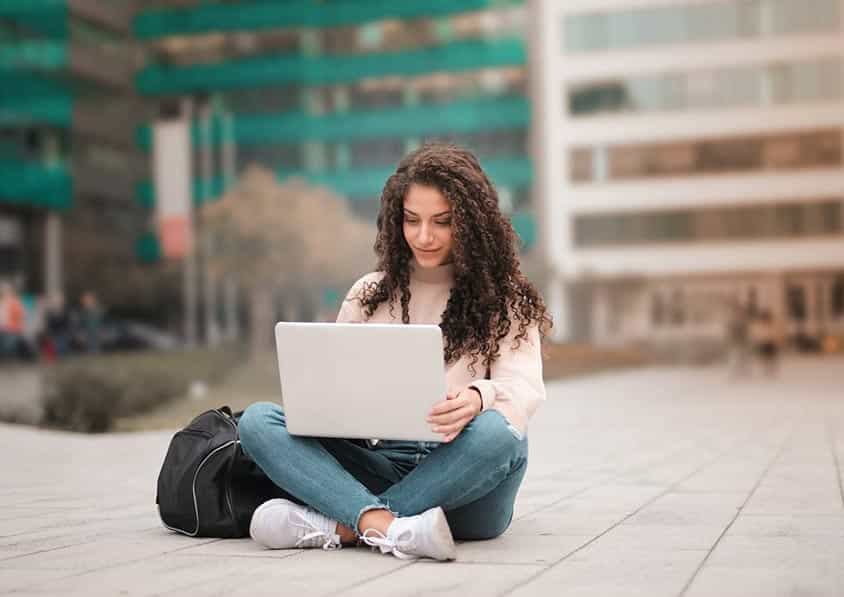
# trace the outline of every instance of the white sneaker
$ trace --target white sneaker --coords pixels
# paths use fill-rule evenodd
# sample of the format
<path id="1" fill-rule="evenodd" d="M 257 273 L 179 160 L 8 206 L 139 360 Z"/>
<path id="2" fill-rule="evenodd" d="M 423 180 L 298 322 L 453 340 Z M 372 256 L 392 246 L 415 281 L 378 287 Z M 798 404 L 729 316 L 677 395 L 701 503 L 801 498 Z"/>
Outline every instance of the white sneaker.
<path id="1" fill-rule="evenodd" d="M 386 535 L 374 529 L 366 529 L 360 539 L 368 545 L 380 548 L 382 553 L 391 553 L 401 559 L 415 559 L 421 557 L 426 557 L 438 560 L 456 560 L 456 547 L 444 513 L 440 507 L 435 507 L 415 516 L 396 518 L 388 527 Z"/>
<path id="2" fill-rule="evenodd" d="M 311 548 L 320 547 L 327 550 L 341 548 L 340 536 L 336 533 L 337 522 L 308 507 L 299 505 L 288 500 L 279 498 L 267 501 L 258 507 L 253 514 L 250 525 L 250 535 L 256 542 L 271 549 Z"/>

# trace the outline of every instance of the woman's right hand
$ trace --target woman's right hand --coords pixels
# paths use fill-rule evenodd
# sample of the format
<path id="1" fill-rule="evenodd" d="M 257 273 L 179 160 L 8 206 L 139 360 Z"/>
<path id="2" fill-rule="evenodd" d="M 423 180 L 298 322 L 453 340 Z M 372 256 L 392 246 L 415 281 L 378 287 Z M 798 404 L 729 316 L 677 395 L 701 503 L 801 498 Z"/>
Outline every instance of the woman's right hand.
<path id="1" fill-rule="evenodd" d="M 433 432 L 443 434 L 443 442 L 447 443 L 453 440 L 471 420 L 481 412 L 482 406 L 482 399 L 479 391 L 473 387 L 466 387 L 457 394 L 449 393 L 446 400 L 436 404 L 432 408 L 427 419 L 431 426 Z"/>

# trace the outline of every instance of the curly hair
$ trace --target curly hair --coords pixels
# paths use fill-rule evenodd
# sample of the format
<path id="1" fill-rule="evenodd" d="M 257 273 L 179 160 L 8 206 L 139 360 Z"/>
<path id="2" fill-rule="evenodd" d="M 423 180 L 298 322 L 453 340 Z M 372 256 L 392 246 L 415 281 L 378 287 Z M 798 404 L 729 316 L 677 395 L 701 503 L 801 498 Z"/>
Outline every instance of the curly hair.
<path id="1" fill-rule="evenodd" d="M 526 338 L 528 327 L 535 323 L 544 339 L 552 323 L 540 294 L 521 272 L 517 249 L 517 237 L 510 222 L 500 211 L 497 192 L 473 154 L 468 150 L 451 145 L 433 144 L 423 146 L 405 157 L 387 181 L 382 193 L 374 248 L 377 259 L 376 271 L 385 273 L 381 279 L 364 287 L 359 298 L 366 317 L 371 317 L 380 304 L 388 302 L 392 313 L 397 297 L 402 311 L 402 321 L 409 324 L 410 278 L 412 252 L 403 234 L 404 200 L 411 184 L 434 187 L 449 201 L 452 211 L 454 282 L 440 325 L 445 340 L 444 355 L 445 363 L 453 363 L 465 355 L 471 356 L 470 370 L 475 374 L 474 368 L 480 358 L 486 369 L 500 356 L 499 344 L 510 332 L 512 323 L 519 325 L 513 348 Z"/>

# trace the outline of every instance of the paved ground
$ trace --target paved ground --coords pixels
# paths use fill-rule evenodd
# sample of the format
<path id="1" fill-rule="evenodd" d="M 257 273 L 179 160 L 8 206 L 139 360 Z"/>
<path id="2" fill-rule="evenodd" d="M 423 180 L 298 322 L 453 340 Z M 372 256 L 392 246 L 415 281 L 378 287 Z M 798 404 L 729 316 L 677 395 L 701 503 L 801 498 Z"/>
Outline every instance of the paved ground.
<path id="1" fill-rule="evenodd" d="M 844 595 L 844 501 L 841 478 L 844 453 L 844 359 L 788 362 L 780 379 L 727 382 L 718 370 L 649 369 L 555 383 L 531 429 L 531 465 L 518 502 L 517 518 L 502 539 L 459 546 L 458 563 L 405 562 L 357 548 L 338 551 L 263 551 L 249 541 L 195 540 L 169 533 L 160 526 L 153 505 L 153 488 L 169 433 L 117 434 L 95 437 L 43 432 L 22 427 L 0 426 L 0 447 L 4 455 L 0 491 L 0 592 L 39 595 L 263 595 L 301 594 L 388 595 L 638 595 L 655 596 Z"/>

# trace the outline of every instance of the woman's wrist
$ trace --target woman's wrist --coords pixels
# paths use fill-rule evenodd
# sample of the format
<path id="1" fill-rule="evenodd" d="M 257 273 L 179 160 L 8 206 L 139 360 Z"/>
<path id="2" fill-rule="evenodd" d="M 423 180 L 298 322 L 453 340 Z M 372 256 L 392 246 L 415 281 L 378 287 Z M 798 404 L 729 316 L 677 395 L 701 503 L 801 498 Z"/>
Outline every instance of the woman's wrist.
<path id="1" fill-rule="evenodd" d="M 479 389 L 474 386 L 469 386 L 469 388 L 467 389 L 474 391 L 478 398 L 478 410 L 477 412 L 479 413 L 483 411 L 483 397 Z"/>

